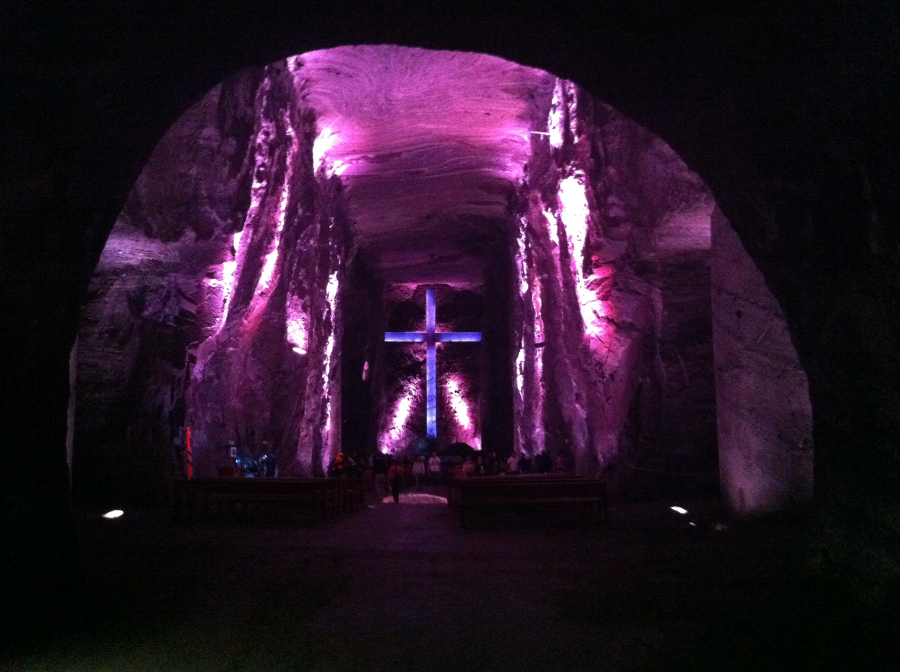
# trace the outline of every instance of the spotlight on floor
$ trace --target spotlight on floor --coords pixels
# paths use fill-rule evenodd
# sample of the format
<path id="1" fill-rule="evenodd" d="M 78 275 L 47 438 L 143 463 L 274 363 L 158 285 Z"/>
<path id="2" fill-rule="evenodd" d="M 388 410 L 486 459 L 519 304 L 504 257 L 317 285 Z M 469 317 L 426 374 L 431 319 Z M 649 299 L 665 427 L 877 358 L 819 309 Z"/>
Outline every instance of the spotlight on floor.
<path id="1" fill-rule="evenodd" d="M 685 509 L 679 506 L 672 506 L 669 508 L 677 513 L 678 513 L 683 515 L 688 513 L 689 512 Z"/>
<path id="2" fill-rule="evenodd" d="M 400 503 L 417 504 L 438 504 L 447 505 L 447 501 L 446 497 L 424 493 L 400 493 Z M 387 504 L 393 503 L 393 499 L 390 495 L 382 498 L 382 503 Z"/>
<path id="3" fill-rule="evenodd" d="M 111 510 L 106 513 L 102 514 L 102 517 L 108 519 L 113 519 L 118 518 L 122 516 L 124 512 L 121 510 L 115 509 L 117 510 Z"/>

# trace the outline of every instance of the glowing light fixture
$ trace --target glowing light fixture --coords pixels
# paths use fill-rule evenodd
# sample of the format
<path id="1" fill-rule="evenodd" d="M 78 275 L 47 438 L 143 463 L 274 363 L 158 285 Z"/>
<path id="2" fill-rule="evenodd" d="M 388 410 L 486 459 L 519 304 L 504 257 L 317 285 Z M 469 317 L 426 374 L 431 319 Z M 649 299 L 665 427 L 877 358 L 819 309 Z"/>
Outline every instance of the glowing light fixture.
<path id="1" fill-rule="evenodd" d="M 562 80 L 557 79 L 552 100 L 548 121 L 548 133 L 551 146 L 558 149 L 562 146 L 564 133 L 564 93 L 562 85 Z"/>
<path id="2" fill-rule="evenodd" d="M 447 505 L 447 499 L 441 496 L 425 493 L 401 493 L 400 498 L 400 502 L 408 504 L 434 504 Z M 382 503 L 386 504 L 393 503 L 393 499 L 390 495 L 382 498 Z"/>
<path id="3" fill-rule="evenodd" d="M 591 288 L 602 284 L 606 277 L 611 273 L 610 269 L 596 269 L 589 278 L 585 278 L 581 270 L 588 233 L 590 210 L 584 185 L 585 176 L 580 172 L 561 181 L 558 190 L 559 212 L 566 236 L 565 244 L 560 234 L 559 245 L 567 244 L 572 265 L 571 269 L 576 281 L 576 289 L 586 336 L 594 341 L 593 345 L 597 345 L 606 334 L 608 323 L 607 309 L 603 302 Z"/>
<path id="4" fill-rule="evenodd" d="M 329 383 L 332 367 L 335 342 L 335 330 L 332 326 L 325 349 L 325 358 L 322 377 L 323 381 L 323 388 L 326 392 L 327 397 L 325 416 L 325 430 L 323 436 L 327 436 L 329 441 L 332 439 L 333 409 L 331 395 L 326 391 L 330 389 Z M 326 299 L 332 320 L 337 314 L 337 297 L 339 286 L 338 271 L 336 270 L 330 275 L 326 290 Z M 327 468 L 327 463 L 329 459 L 328 451 L 321 451 L 323 469 Z"/>
<path id="5" fill-rule="evenodd" d="M 671 506 L 670 509 L 675 512 L 683 515 L 688 513 L 689 512 L 685 509 L 679 506 Z"/>
<path id="6" fill-rule="evenodd" d="M 286 338 L 288 342 L 292 347 L 293 351 L 299 354 L 306 354 L 308 345 L 307 326 L 307 317 L 303 309 L 301 300 L 296 297 L 292 296 L 288 298 L 286 309 Z"/>
<path id="7" fill-rule="evenodd" d="M 410 387 L 400 399 L 397 404 L 394 415 L 390 431 L 390 437 L 395 441 L 399 438 L 408 419 L 410 414 L 415 396 L 415 390 Z"/>
<path id="8" fill-rule="evenodd" d="M 458 423 L 463 428 L 468 430 L 471 426 L 471 421 L 468 406 L 461 392 L 459 381 L 455 378 L 450 378 L 446 386 L 450 396 L 450 402 Z"/>
<path id="9" fill-rule="evenodd" d="M 327 126 L 316 136 L 313 145 L 313 164 L 316 171 L 323 168 L 331 172 L 331 168 L 326 163 L 326 154 L 339 142 L 339 135 Z"/>
<path id="10" fill-rule="evenodd" d="M 221 287 L 222 295 L 222 309 L 216 324 L 216 331 L 220 330 L 225 321 L 232 296 L 236 277 L 237 261 L 243 230 L 234 234 L 232 238 L 232 248 L 234 251 L 234 255 L 231 261 L 223 262 L 221 266 L 221 279 L 211 279 L 207 281 L 208 286 L 213 287 Z"/>
<path id="11" fill-rule="evenodd" d="M 426 375 L 427 417 L 427 436 L 433 438 L 437 436 L 437 400 L 436 377 L 436 356 L 435 345 L 439 342 L 481 342 L 481 332 L 444 332 L 436 333 L 435 328 L 435 292 L 434 288 L 427 288 L 426 293 L 426 332 L 385 332 L 385 342 L 425 342 L 427 347 L 427 371 Z"/>
<path id="12" fill-rule="evenodd" d="M 282 197 L 278 207 L 277 218 L 277 222 L 270 250 L 266 255 L 256 290 L 256 294 L 260 294 L 268 291 L 271 283 L 278 258 L 282 232 L 285 224 L 286 211 L 289 195 L 289 190 L 286 183 L 282 193 Z"/>
<path id="13" fill-rule="evenodd" d="M 115 509 L 117 510 L 112 510 L 106 513 L 102 514 L 102 517 L 106 519 L 113 519 L 121 517 L 125 513 L 121 510 Z"/>

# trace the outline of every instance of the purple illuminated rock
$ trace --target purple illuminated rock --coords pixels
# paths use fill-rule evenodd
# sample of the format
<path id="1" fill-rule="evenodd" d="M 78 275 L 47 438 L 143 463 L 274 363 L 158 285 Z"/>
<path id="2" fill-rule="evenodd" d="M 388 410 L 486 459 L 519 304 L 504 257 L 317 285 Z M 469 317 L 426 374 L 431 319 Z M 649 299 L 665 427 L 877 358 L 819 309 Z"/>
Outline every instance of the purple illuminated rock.
<path id="1" fill-rule="evenodd" d="M 384 343 L 384 332 L 424 330 L 424 290 L 438 287 L 438 329 L 482 332 L 482 345 L 438 345 L 438 442 L 465 441 L 492 451 L 560 454 L 585 475 L 616 465 L 610 483 L 640 497 L 715 490 L 719 456 L 752 437 L 760 460 L 780 459 L 763 437 L 787 433 L 787 424 L 761 406 L 747 426 L 738 411 L 744 387 L 769 375 L 738 353 L 736 337 L 717 350 L 741 361 L 739 378 L 721 379 L 716 394 L 710 289 L 712 199 L 704 184 L 662 140 L 564 80 L 490 56 L 368 45 L 309 53 L 237 75 L 212 91 L 171 128 L 137 182 L 98 267 L 79 345 L 76 464 L 117 464 L 124 484 L 155 463 L 160 480 L 179 476 L 184 461 L 176 446 L 188 424 L 193 428 L 195 472 L 207 477 L 229 462 L 229 440 L 258 452 L 267 438 L 283 473 L 321 475 L 337 451 L 405 450 L 425 434 L 424 348 Z M 730 461 L 722 482 L 736 508 L 758 510 L 770 497 L 731 496 L 745 474 Z M 755 484 L 782 507 L 790 488 Z M 808 484 L 801 477 L 795 494 L 802 499 Z M 780 314 L 768 311 L 769 318 L 783 330 Z M 772 344 L 795 367 L 796 357 Z"/>
<path id="2" fill-rule="evenodd" d="M 781 510 L 811 499 L 813 494 L 812 414 L 806 374 L 801 367 L 781 310 L 737 236 L 721 212 L 715 210 L 712 220 L 714 246 L 712 284 L 718 431 L 722 493 L 733 510 L 745 516 Z"/>

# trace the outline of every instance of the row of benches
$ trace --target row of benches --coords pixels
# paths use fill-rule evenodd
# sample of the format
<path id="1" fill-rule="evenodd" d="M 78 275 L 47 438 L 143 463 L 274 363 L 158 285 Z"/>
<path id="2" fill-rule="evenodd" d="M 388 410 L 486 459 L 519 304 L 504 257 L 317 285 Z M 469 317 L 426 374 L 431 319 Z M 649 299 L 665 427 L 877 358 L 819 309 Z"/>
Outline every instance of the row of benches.
<path id="1" fill-rule="evenodd" d="M 533 474 L 466 477 L 452 472 L 448 485 L 448 503 L 457 512 L 462 527 L 470 527 L 473 521 L 500 520 L 511 517 L 530 524 L 545 522 L 555 524 L 595 524 L 605 519 L 608 513 L 607 491 L 602 481 L 580 477 L 573 474 Z"/>
<path id="2" fill-rule="evenodd" d="M 301 518 L 309 522 L 317 522 L 325 518 L 354 512 L 365 507 L 366 483 L 363 479 L 279 478 L 219 478 L 176 481 L 174 516 L 176 521 L 217 518 L 233 520 Z M 603 481 L 566 474 L 538 474 L 465 477 L 459 472 L 450 472 L 448 484 L 448 504 L 458 513 L 462 527 L 469 527 L 473 521 L 500 520 L 513 516 L 519 521 L 534 524 L 541 522 L 576 524 L 595 524 L 607 516 L 607 494 Z"/>
<path id="3" fill-rule="evenodd" d="M 301 518 L 309 522 L 317 522 L 325 518 L 354 512 L 365 507 L 365 483 L 359 479 L 282 478 L 213 478 L 175 481 L 174 517 L 176 521 L 217 518 L 222 519 L 268 519 Z"/>

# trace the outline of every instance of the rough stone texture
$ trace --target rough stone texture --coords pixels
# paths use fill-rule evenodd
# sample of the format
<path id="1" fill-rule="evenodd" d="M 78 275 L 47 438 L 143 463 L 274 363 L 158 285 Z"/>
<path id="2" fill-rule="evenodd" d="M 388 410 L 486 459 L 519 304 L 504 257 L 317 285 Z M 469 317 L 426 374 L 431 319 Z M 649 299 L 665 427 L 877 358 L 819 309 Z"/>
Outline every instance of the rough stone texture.
<path id="1" fill-rule="evenodd" d="M 315 118 L 298 100 L 288 66 L 282 62 L 268 67 L 256 101 L 255 156 L 249 208 L 238 243 L 230 301 L 221 317 L 221 330 L 199 346 L 189 393 L 188 420 L 200 429 L 195 455 L 200 475 L 210 475 L 229 462 L 227 442 L 232 441 L 256 454 L 261 451 L 261 442 L 268 439 L 283 473 L 322 474 L 340 446 L 341 379 L 340 356 L 340 288 L 348 257 L 348 220 L 343 209 L 342 188 L 337 179 L 314 179 L 310 158 Z"/>
<path id="2" fill-rule="evenodd" d="M 811 499 L 813 494 L 812 410 L 810 405 L 807 378 L 799 362 L 781 310 L 736 234 L 717 208 L 712 215 L 713 256 L 712 270 L 713 323 L 720 475 L 723 495 L 734 510 L 745 515 L 782 510 Z"/>
<path id="3" fill-rule="evenodd" d="M 334 357 L 325 362 L 328 343 L 340 342 L 340 326 L 330 300 L 335 301 L 346 252 L 341 187 L 334 179 L 314 180 L 309 158 L 313 135 L 309 110 L 297 104 L 292 81 L 283 62 L 260 72 L 248 71 L 214 89 L 187 113 L 162 140 L 134 189 L 98 264 L 84 313 L 76 379 L 77 393 L 73 470 L 76 496 L 114 502 L 153 502 L 165 499 L 172 478 L 185 477 L 184 428 L 192 426 L 192 449 L 196 475 L 210 476 L 229 461 L 228 441 L 259 451 L 267 438 L 283 470 L 320 473 L 340 443 L 340 385 L 329 384 L 340 379 L 340 348 L 331 345 Z"/>
<path id="4" fill-rule="evenodd" d="M 77 498 L 115 504 L 164 502 L 172 479 L 185 476 L 184 442 L 187 423 L 185 397 L 197 345 L 215 333 L 222 303 L 221 287 L 210 286 L 208 275 L 221 272 L 222 264 L 231 260 L 232 233 L 240 229 L 249 201 L 253 154 L 254 98 L 262 76 L 260 70 L 246 70 L 222 82 L 189 109 L 161 140 L 135 184 L 94 271 L 81 319 L 74 385 L 76 398 L 73 428 L 73 492 Z"/>
<path id="5" fill-rule="evenodd" d="M 535 3 L 511 12 L 505 4 L 481 3 L 462 13 L 454 4 L 325 3 L 267 13 L 256 6 L 186 2 L 170 8 L 155 2 L 93 4 L 13 2 L 2 23 L 3 134 L 0 155 L 0 366 L 6 445 L 20 447 L 4 485 L 0 537 L 8 591 L 3 594 L 23 631 L 54 616 L 81 618 L 84 603 L 77 600 L 78 556 L 71 523 L 65 452 L 68 359 L 78 328 L 80 307 L 99 256 L 131 188 L 158 141 L 180 115 L 229 73 L 296 54 L 347 44 L 412 44 L 420 47 L 490 53 L 569 78 L 662 137 L 706 182 L 781 306 L 810 386 L 814 425 L 817 506 L 825 533 L 812 535 L 808 551 L 820 559 L 822 547 L 850 574 L 845 601 L 886 582 L 897 596 L 896 494 L 900 480 L 900 369 L 897 241 L 900 186 L 895 160 L 900 142 L 897 75 L 900 17 L 892 0 L 833 3 L 814 9 L 803 3 L 706 4 L 687 11 L 678 3 L 573 3 L 557 13 Z"/>
<path id="6" fill-rule="evenodd" d="M 593 105 L 593 120 L 597 127 L 592 148 L 603 244 L 597 253 L 599 262 L 615 264 L 616 272 L 613 299 L 617 327 L 632 348 L 641 350 L 640 360 L 630 377 L 634 396 L 618 396 L 614 427 L 621 427 L 620 448 L 626 473 L 620 475 L 634 495 L 654 497 L 708 491 L 716 476 L 715 402 L 712 372 L 711 309 L 709 297 L 710 213 L 713 206 L 712 196 L 702 181 L 664 141 L 602 103 Z"/>
<path id="7" fill-rule="evenodd" d="M 81 372 L 84 401 L 78 432 L 85 492 L 97 492 L 118 462 L 119 498 L 155 462 L 157 491 L 185 470 L 181 437 L 190 425 L 196 474 L 208 477 L 229 462 L 229 440 L 256 453 L 266 439 L 284 471 L 321 474 L 349 428 L 348 451 L 405 450 L 424 436 L 424 349 L 384 343 L 381 332 L 424 329 L 424 286 L 445 275 L 455 283 L 439 285 L 439 330 L 483 331 L 482 345 L 439 345 L 438 446 L 460 440 L 495 451 L 561 454 L 585 474 L 615 463 L 617 480 L 641 496 L 659 496 L 671 472 L 716 472 L 708 266 L 710 195 L 664 142 L 566 81 L 486 57 L 383 47 L 316 52 L 246 73 L 213 90 L 169 131 L 134 189 L 103 259 L 95 281 L 132 274 L 117 292 L 96 290 L 87 314 Z M 141 382 L 163 341 L 154 337 L 144 346 L 119 335 L 123 354 L 108 358 L 109 319 L 140 291 L 170 302 L 173 282 L 188 304 L 183 317 L 191 325 L 167 359 L 179 362 L 164 381 Z M 424 114 L 435 102 L 438 69 L 451 96 L 436 114 Z M 490 82 L 499 92 L 480 116 L 470 114 Z M 352 314 L 353 332 L 343 336 L 343 314 Z M 129 379 L 131 387 L 102 384 L 115 378 Z M 118 331 L 141 333 L 126 318 Z M 174 322 L 175 303 L 158 321 Z M 340 361 L 350 352 L 350 370 L 343 376 Z M 383 182 L 382 197 L 364 185 Z"/>
<path id="8" fill-rule="evenodd" d="M 621 114 L 581 93 L 573 84 L 558 80 L 552 101 L 547 99 L 543 131 L 549 134 L 534 142 L 528 182 L 519 199 L 523 204 L 517 253 L 519 293 L 513 320 L 519 320 L 517 366 L 521 376 L 516 407 L 519 450 L 531 455 L 544 449 L 568 456 L 583 474 L 616 466 L 609 479 L 627 488 L 631 496 L 657 497 L 666 492 L 696 492 L 715 482 L 716 461 L 714 383 L 712 375 L 711 312 L 709 293 L 709 217 L 713 199 L 704 185 L 666 144 Z"/>
<path id="9" fill-rule="evenodd" d="M 252 172 L 254 131 L 256 123 L 254 102 L 263 72 L 255 68 L 245 70 L 224 80 L 205 95 L 179 118 L 158 143 L 150 160 L 130 191 L 120 221 L 142 231 L 149 237 L 165 241 L 181 240 L 189 229 L 198 239 L 208 239 L 220 234 L 240 231 L 249 202 Z"/>
<path id="10" fill-rule="evenodd" d="M 113 504 L 161 501 L 173 476 L 183 476 L 183 461 L 172 449 L 181 442 L 185 416 L 184 396 L 188 378 L 188 348 L 204 336 L 203 312 L 198 310 L 205 271 L 221 254 L 222 245 L 214 240 L 165 243 L 150 238 L 120 221 L 107 244 L 91 284 L 80 327 L 74 382 L 76 402 L 73 420 L 73 485 L 76 498 Z"/>
<path id="11" fill-rule="evenodd" d="M 389 282 L 480 283 L 485 250 L 478 243 L 506 220 L 510 195 L 521 178 L 531 149 L 529 133 L 540 92 L 554 81 L 547 73 L 483 54 L 431 51 L 390 46 L 357 46 L 307 53 L 293 59 L 296 85 L 307 105 L 316 110 L 319 135 L 314 151 L 317 167 L 339 176 L 346 187 L 354 231 L 373 268 Z"/>

